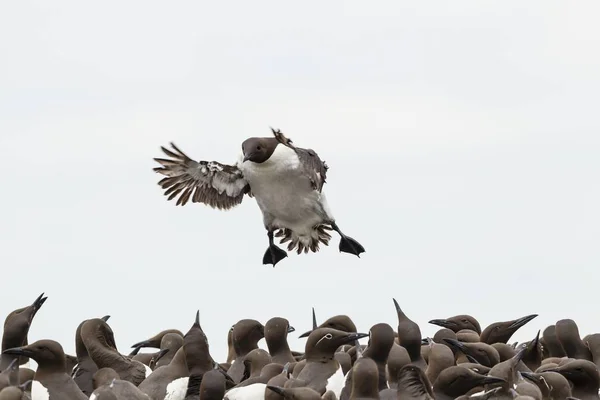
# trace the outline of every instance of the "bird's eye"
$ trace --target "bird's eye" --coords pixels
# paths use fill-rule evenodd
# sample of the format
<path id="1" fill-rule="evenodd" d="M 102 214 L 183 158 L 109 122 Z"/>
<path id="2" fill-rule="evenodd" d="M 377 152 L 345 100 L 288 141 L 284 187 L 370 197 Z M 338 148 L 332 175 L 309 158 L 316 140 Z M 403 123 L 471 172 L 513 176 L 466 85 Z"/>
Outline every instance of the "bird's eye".
<path id="1" fill-rule="evenodd" d="M 332 334 L 329 333 L 325 335 L 324 338 L 328 339 L 328 340 L 332 339 Z"/>
<path id="2" fill-rule="evenodd" d="M 468 322 L 467 319 L 463 319 L 462 322 L 467 323 Z"/>
<path id="3" fill-rule="evenodd" d="M 257 150 L 261 150 L 261 146 L 257 146 L 256 149 Z"/>

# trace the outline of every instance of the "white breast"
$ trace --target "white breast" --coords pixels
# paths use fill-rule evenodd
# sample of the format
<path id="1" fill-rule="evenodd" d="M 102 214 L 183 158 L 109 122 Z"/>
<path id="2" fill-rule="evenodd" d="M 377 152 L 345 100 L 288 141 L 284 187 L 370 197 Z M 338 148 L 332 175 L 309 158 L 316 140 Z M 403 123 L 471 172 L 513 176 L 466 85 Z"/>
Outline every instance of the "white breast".
<path id="1" fill-rule="evenodd" d="M 225 394 L 224 399 L 233 400 L 264 400 L 265 396 L 266 384 L 261 383 L 257 383 L 247 386 L 238 388 L 234 388 L 230 390 Z"/>
<path id="2" fill-rule="evenodd" d="M 144 364 L 145 368 L 145 373 L 146 371 L 145 375 L 146 379 L 153 371 L 148 366 Z"/>
<path id="3" fill-rule="evenodd" d="M 337 370 L 328 380 L 326 386 L 326 391 L 330 390 L 335 394 L 337 398 L 340 398 L 340 395 L 345 385 L 346 379 L 342 371 L 341 365 Z"/>
<path id="4" fill-rule="evenodd" d="M 189 379 L 188 377 L 182 377 L 184 378 L 179 378 L 175 380 L 168 384 L 166 390 L 166 394 L 164 400 L 184 400 L 187 390 L 188 383 Z"/>
<path id="5" fill-rule="evenodd" d="M 294 150 L 279 144 L 272 156 L 263 163 L 259 164 L 248 161 L 238 164 L 250 186 L 257 202 L 263 213 L 266 224 L 289 228 L 301 236 L 310 234 L 315 226 L 323 222 L 323 208 L 321 194 L 317 191 L 313 190 L 309 178 L 305 175 L 297 155 Z"/>
<path id="6" fill-rule="evenodd" d="M 47 388 L 42 385 L 39 381 L 35 380 L 32 381 L 31 394 L 32 400 L 49 400 L 49 392 Z M 94 399 L 89 399 L 92 400 Z"/>

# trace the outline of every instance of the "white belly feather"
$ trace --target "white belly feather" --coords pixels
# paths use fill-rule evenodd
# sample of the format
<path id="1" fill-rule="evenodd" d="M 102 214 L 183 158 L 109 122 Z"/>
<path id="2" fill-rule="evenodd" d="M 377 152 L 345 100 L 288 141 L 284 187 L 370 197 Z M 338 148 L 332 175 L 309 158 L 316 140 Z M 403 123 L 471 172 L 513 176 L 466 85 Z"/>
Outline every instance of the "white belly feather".
<path id="1" fill-rule="evenodd" d="M 189 377 L 182 377 L 184 378 L 179 378 L 173 381 L 168 384 L 166 390 L 166 394 L 164 400 L 183 400 L 187 392 Z"/>
<path id="2" fill-rule="evenodd" d="M 346 378 L 343 373 L 341 365 L 332 376 L 328 378 L 326 386 L 326 391 L 330 390 L 335 394 L 338 399 L 344 387 L 346 382 Z"/>
<path id="3" fill-rule="evenodd" d="M 225 394 L 224 399 L 227 400 L 264 400 L 265 396 L 266 384 L 260 383 L 256 383 L 251 385 L 238 388 L 232 388 Z"/>
<path id="4" fill-rule="evenodd" d="M 331 219 L 329 209 L 324 195 L 312 189 L 309 178 L 304 175 L 300 161 L 294 150 L 284 145 L 278 145 L 275 151 L 269 159 L 263 163 L 259 164 L 248 161 L 238 164 L 250 186 L 253 194 L 263 214 L 265 225 L 280 228 L 289 228 L 299 236 L 310 236 L 314 227 L 324 222 L 327 218 Z"/>
<path id="5" fill-rule="evenodd" d="M 31 392 L 31 396 L 32 400 L 48 400 L 49 398 L 49 392 L 47 388 L 42 385 L 39 381 L 35 380 L 32 381 Z"/>

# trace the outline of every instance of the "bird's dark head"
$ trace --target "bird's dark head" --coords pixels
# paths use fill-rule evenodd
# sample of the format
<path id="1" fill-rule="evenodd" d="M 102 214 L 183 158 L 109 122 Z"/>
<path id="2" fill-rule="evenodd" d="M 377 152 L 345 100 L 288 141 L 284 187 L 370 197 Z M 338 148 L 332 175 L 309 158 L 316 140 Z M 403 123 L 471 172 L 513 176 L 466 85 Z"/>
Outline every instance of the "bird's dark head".
<path id="1" fill-rule="evenodd" d="M 253 137 L 245 140 L 242 144 L 242 149 L 244 157 L 243 162 L 249 161 L 260 164 L 266 161 L 270 158 L 278 144 L 278 142 L 275 138 Z"/>
<path id="2" fill-rule="evenodd" d="M 3 354 L 15 355 L 29 357 L 35 360 L 41 368 L 42 367 L 53 365 L 58 366 L 60 371 L 66 371 L 66 361 L 64 351 L 61 345 L 57 342 L 50 340 L 40 340 L 28 345 L 15 348 L 7 349 L 3 351 Z"/>

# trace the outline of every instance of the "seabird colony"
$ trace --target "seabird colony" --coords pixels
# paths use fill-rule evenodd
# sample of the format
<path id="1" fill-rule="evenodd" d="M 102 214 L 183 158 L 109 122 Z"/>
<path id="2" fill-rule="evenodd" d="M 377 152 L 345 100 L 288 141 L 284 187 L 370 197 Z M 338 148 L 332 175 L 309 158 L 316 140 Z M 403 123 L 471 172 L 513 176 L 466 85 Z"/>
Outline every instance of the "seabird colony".
<path id="1" fill-rule="evenodd" d="M 117 348 L 109 316 L 91 316 L 75 328 L 75 355 L 66 355 L 61 344 L 47 337 L 29 342 L 28 333 L 35 316 L 48 299 L 42 294 L 29 305 L 12 311 L 5 320 L 0 361 L 0 400 L 276 400 L 511 399 L 537 400 L 600 399 L 600 332 L 581 337 L 576 322 L 568 319 L 558 321 L 524 343 L 509 343 L 513 333 L 535 318 L 535 314 L 492 324 L 483 329 L 475 317 L 464 314 L 428 321 L 440 328 L 433 337 L 423 338 L 419 326 L 408 317 L 397 302 L 393 300 L 398 321 L 397 326 L 381 323 L 359 329 L 348 315 L 335 315 L 318 325 L 314 310 L 312 328 L 298 336 L 307 340 L 303 349 L 291 350 L 286 338 L 296 330 L 288 320 L 278 316 L 263 323 L 253 319 L 243 319 L 233 324 L 227 333 L 228 353 L 225 360 L 215 360 L 210 352 L 209 341 L 200 324 L 198 311 L 188 329 L 166 329 L 134 344 L 127 355 Z M 162 147 L 168 158 L 155 158 L 160 165 L 155 171 L 165 176 L 159 183 L 170 200 L 176 199 L 177 206 L 196 201 L 223 210 L 234 208 L 246 195 L 255 198 L 262 213 L 269 244 L 263 256 L 263 264 L 275 265 L 288 255 L 275 242 L 275 236 L 297 253 L 318 252 L 321 244 L 328 245 L 332 229 L 340 235 L 339 251 L 359 256 L 366 250 L 361 244 L 341 231 L 327 203 L 323 189 L 328 168 L 315 151 L 297 147 L 279 131 L 272 130 L 273 137 L 253 137 L 243 141 L 239 161 L 232 165 L 211 161 L 194 161 L 173 144 L 171 150 Z M 34 359 L 38 367 L 33 371 L 28 359 Z"/>
<path id="2" fill-rule="evenodd" d="M 286 318 L 274 317 L 263 323 L 253 319 L 243 319 L 234 323 L 223 337 L 210 339 L 227 341 L 229 350 L 226 359 L 217 360 L 211 355 L 209 341 L 200 324 L 198 312 L 190 317 L 190 325 L 181 329 L 169 327 L 144 339 L 144 332 L 126 355 L 117 348 L 109 316 L 91 316 L 74 329 L 75 355 L 65 354 L 62 344 L 48 338 L 28 338 L 29 328 L 47 299 L 42 293 L 29 305 L 12 311 L 5 319 L 0 364 L 0 400 L 46 399 L 55 400 L 264 400 L 288 400 L 497 399 L 559 400 L 572 399 L 599 399 L 600 332 L 582 337 L 575 321 L 566 318 L 539 331 L 536 336 L 523 343 L 510 342 L 515 331 L 536 318 L 536 314 L 494 323 L 482 329 L 476 317 L 464 314 L 430 320 L 439 330 L 431 337 L 422 337 L 420 328 L 394 299 L 388 309 L 397 316 L 397 326 L 379 322 L 371 327 L 357 327 L 349 315 L 335 315 L 319 324 L 313 310 L 312 328 L 297 336 L 307 339 L 303 349 L 291 349 L 286 338 L 296 330 Z M 37 370 L 32 369 L 28 359 L 36 360 Z"/>

